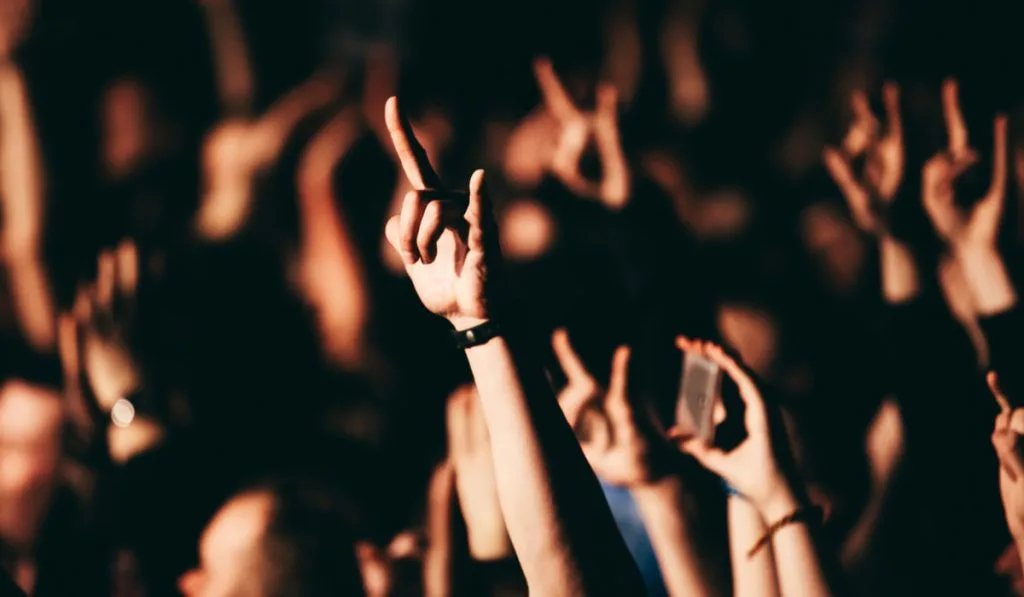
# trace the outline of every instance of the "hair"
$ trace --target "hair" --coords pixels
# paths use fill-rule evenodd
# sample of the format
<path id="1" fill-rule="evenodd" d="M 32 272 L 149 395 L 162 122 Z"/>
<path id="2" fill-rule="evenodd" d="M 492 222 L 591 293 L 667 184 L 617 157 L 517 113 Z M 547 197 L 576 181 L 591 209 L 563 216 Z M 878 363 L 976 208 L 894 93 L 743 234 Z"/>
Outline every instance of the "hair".
<path id="1" fill-rule="evenodd" d="M 339 495 L 325 487 L 304 480 L 288 479 L 274 481 L 253 487 L 250 491 L 267 492 L 272 500 L 271 512 L 260 550 L 261 556 L 260 579 L 265 597 L 361 597 L 365 595 L 362 578 L 355 552 L 355 540 L 352 529 L 350 512 Z"/>

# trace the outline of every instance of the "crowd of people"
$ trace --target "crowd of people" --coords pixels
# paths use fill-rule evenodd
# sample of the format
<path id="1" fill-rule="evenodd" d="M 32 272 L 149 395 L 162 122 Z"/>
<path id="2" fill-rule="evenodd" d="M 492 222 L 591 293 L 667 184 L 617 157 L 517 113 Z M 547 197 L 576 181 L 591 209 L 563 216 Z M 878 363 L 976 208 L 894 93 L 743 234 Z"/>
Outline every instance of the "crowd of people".
<path id="1" fill-rule="evenodd" d="M 1024 595 L 1024 324 L 1017 289 L 1024 236 L 1024 164 L 1016 105 L 1024 96 L 991 56 L 1012 48 L 1015 8 L 869 0 L 763 3 L 756 0 L 623 0 L 493 3 L 447 0 L 369 2 L 210 0 L 0 0 L 0 574 L 0 595 L 141 597 L 632 596 Z M 725 380 L 713 406 L 713 442 L 677 414 L 684 354 L 717 364 Z"/>

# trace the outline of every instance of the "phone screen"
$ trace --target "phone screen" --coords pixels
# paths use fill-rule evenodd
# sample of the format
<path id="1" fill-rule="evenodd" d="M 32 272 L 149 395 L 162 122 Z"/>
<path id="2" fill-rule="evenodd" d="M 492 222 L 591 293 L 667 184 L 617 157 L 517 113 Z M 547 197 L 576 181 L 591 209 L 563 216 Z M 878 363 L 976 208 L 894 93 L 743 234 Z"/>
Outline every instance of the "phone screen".
<path id="1" fill-rule="evenodd" d="M 708 444 L 712 443 L 714 438 L 714 426 L 713 415 L 715 403 L 719 396 L 721 385 L 721 370 L 717 364 L 699 355 L 684 353 L 682 375 L 676 411 L 676 422 L 683 430 L 691 432 Z"/>

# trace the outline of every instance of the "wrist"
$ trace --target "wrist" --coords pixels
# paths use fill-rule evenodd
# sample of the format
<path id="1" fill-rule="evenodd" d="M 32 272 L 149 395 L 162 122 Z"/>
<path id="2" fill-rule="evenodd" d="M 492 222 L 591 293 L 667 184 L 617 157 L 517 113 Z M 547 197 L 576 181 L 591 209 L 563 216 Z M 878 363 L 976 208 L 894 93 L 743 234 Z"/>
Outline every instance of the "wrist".
<path id="1" fill-rule="evenodd" d="M 455 331 L 464 331 L 478 326 L 490 321 L 490 317 L 482 317 L 459 315 L 453 315 L 451 316 L 447 316 L 446 318 L 452 326 Z"/>
<path id="2" fill-rule="evenodd" d="M 754 504 L 766 524 L 770 525 L 785 517 L 795 511 L 806 505 L 804 501 L 798 498 L 795 492 L 788 485 L 783 485 L 777 490 L 768 495 Z"/>
<path id="3" fill-rule="evenodd" d="M 670 474 L 644 481 L 628 484 L 627 488 L 637 501 L 653 497 L 661 498 L 676 495 L 682 493 L 682 481 L 677 475 L 671 474 Z"/>
<path id="4" fill-rule="evenodd" d="M 998 249 L 993 243 L 968 240 L 958 240 L 950 243 L 950 251 L 958 258 L 973 258 L 984 257 L 989 258 L 993 255 L 998 255 Z"/>
<path id="5" fill-rule="evenodd" d="M 989 243 L 968 243 L 955 244 L 951 249 L 959 265 L 974 302 L 975 313 L 982 316 L 993 315 L 1010 309 L 1017 301 L 1016 290 L 1005 267 L 1002 257 L 997 247 Z"/>
<path id="6" fill-rule="evenodd" d="M 642 521 L 648 529 L 662 529 L 674 527 L 686 527 L 686 521 L 692 518 L 694 504 L 687 493 L 682 479 L 675 475 L 666 475 L 658 480 L 647 483 L 638 484 L 628 487 Z"/>

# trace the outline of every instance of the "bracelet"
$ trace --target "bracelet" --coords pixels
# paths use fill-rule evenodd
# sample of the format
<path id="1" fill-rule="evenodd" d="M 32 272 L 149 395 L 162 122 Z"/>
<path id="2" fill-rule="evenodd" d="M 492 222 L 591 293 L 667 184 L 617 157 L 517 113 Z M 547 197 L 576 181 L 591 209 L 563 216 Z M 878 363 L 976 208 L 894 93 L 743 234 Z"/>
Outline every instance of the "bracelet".
<path id="1" fill-rule="evenodd" d="M 821 524 L 823 515 L 823 511 L 821 507 L 816 505 L 812 505 L 799 508 L 790 514 L 770 525 L 765 533 L 748 552 L 748 559 L 754 557 L 763 547 L 769 543 L 777 532 L 787 526 L 800 523 L 808 524 L 810 526 L 816 526 Z"/>
<path id="2" fill-rule="evenodd" d="M 501 335 L 501 327 L 497 322 L 489 320 L 471 328 L 464 330 L 456 330 L 452 332 L 456 347 L 462 350 L 485 344 L 491 340 Z"/>

